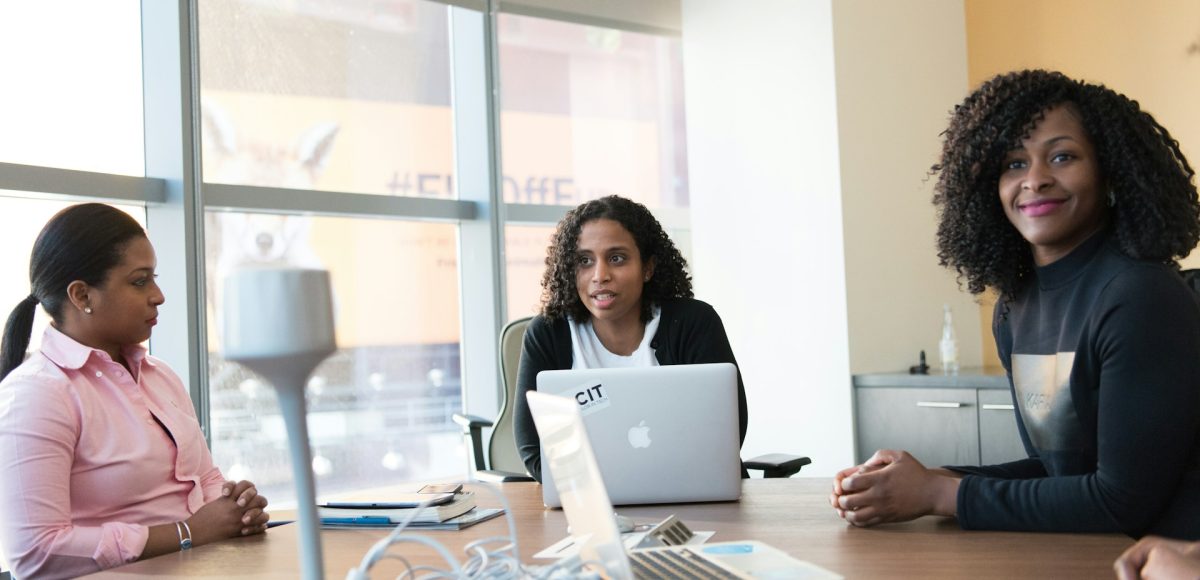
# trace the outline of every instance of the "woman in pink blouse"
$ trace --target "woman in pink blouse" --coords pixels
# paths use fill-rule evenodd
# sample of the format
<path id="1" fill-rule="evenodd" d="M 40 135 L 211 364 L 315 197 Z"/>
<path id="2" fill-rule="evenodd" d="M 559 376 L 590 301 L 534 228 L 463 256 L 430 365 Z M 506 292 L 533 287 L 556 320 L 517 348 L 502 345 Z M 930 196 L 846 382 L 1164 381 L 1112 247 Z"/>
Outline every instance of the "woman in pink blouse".
<path id="1" fill-rule="evenodd" d="M 16 578 L 72 577 L 219 540 L 264 532 L 267 520 L 266 501 L 249 482 L 226 482 L 210 455 L 187 392 L 178 376 L 139 345 L 149 338 L 164 297 L 155 280 L 156 255 L 143 229 L 129 215 L 103 204 L 83 204 L 65 208 L 49 221 L 35 241 L 30 264 L 31 294 L 11 312 L 0 350 L 0 543 Z M 43 335 L 41 349 L 25 360 L 35 309 L 39 303 L 53 320 Z"/>

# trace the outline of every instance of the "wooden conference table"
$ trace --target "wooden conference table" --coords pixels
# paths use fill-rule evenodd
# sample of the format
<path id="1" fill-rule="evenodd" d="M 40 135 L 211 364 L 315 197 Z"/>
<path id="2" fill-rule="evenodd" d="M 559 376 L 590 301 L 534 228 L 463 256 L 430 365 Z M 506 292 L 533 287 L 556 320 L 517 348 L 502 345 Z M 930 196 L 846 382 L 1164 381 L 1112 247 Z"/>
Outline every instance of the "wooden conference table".
<path id="1" fill-rule="evenodd" d="M 860 529 L 847 524 L 828 506 L 829 479 L 798 478 L 767 480 L 745 480 L 740 502 L 623 507 L 617 511 L 640 523 L 657 521 L 674 512 L 693 530 L 716 530 L 712 541 L 756 539 L 850 578 L 1112 578 L 1111 562 L 1133 541 L 1120 535 L 1047 534 L 961 531 L 951 519 L 928 517 L 911 522 Z M 92 576 L 104 578 L 191 577 L 249 578 L 299 578 L 298 525 L 287 525 L 271 529 L 267 534 L 212 544 L 127 565 Z M 538 484 L 515 483 L 502 486 L 516 516 L 519 546 L 522 562 L 539 564 L 532 555 L 566 536 L 566 523 L 562 511 L 543 509 Z M 337 530 L 323 530 L 322 537 L 326 578 L 342 578 L 388 530 Z M 461 547 L 475 539 L 508 534 L 503 516 L 460 531 L 425 531 L 463 559 Z M 411 543 L 391 547 L 415 563 L 438 564 L 442 561 L 429 550 Z M 395 560 L 383 560 L 372 569 L 372 578 L 393 578 L 403 570 Z M 484 490 L 477 493 L 480 505 L 498 505 Z"/>

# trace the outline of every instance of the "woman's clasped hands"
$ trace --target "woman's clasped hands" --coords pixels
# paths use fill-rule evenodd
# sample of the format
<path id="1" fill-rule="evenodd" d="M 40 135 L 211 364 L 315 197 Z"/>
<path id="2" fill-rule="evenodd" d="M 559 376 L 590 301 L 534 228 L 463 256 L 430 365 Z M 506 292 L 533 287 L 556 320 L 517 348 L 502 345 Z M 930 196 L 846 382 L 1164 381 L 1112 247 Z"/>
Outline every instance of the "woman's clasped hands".
<path id="1" fill-rule="evenodd" d="M 248 481 L 228 482 L 223 483 L 221 496 L 203 506 L 186 521 L 193 535 L 193 542 L 197 545 L 225 539 L 262 533 L 266 531 L 269 514 L 264 510 L 268 503 L 266 496 L 259 495 L 254 484 Z"/>
<path id="2" fill-rule="evenodd" d="M 907 452 L 891 450 L 879 450 L 863 464 L 840 471 L 835 476 L 830 502 L 839 515 L 855 526 L 865 527 L 882 523 L 907 521 L 926 515 L 955 516 L 959 476 L 948 470 L 927 468 Z"/>

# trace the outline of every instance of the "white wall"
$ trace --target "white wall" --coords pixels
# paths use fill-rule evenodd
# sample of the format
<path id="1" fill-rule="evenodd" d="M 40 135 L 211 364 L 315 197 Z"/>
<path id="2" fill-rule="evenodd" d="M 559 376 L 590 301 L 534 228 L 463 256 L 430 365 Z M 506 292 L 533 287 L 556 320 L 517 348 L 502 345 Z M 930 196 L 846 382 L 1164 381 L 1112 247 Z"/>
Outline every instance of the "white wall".
<path id="1" fill-rule="evenodd" d="M 964 364 L 979 363 L 978 318 L 950 275 L 936 266 L 934 215 L 925 174 L 936 158 L 939 132 L 945 127 L 951 107 L 966 93 L 966 63 L 962 0 L 757 0 L 750 2 L 683 0 L 683 40 L 696 294 L 721 312 L 743 373 L 750 402 L 750 428 L 742 456 L 774 451 L 808 454 L 815 460 L 801 475 L 827 476 L 853 462 L 851 372 L 895 371 L 913 364 L 921 347 L 935 360 L 942 302 L 954 305 Z"/>
<path id="2" fill-rule="evenodd" d="M 953 272 L 939 266 L 935 248 L 936 216 L 931 202 L 934 179 L 928 172 L 940 153 L 942 131 L 946 128 L 951 109 L 965 97 L 968 88 L 965 18 L 962 0 L 838 0 L 833 3 L 834 48 L 837 82 L 837 98 L 851 373 L 898 371 L 916 363 L 919 350 L 926 349 L 929 364 L 939 366 L 938 343 L 941 337 L 943 303 L 950 304 L 954 314 L 961 366 L 981 365 L 980 323 L 977 306 L 969 293 L 959 290 Z"/>
<path id="3" fill-rule="evenodd" d="M 750 404 L 750 428 L 742 453 L 746 457 L 765 452 L 792 452 L 812 456 L 814 463 L 802 475 L 829 475 L 853 461 L 845 283 L 831 9 L 829 1 L 757 1 L 750 5 L 724 0 L 685 0 L 683 4 L 683 41 L 696 296 L 713 304 L 724 319 L 745 381 Z"/>

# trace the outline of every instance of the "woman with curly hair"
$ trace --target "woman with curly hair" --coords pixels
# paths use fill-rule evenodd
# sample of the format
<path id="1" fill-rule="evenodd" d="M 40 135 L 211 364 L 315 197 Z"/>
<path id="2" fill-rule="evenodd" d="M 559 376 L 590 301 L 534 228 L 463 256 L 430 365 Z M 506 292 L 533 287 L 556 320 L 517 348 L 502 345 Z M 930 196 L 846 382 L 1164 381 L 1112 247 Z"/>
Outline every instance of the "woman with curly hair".
<path id="1" fill-rule="evenodd" d="M 519 366 L 514 430 L 520 454 L 531 476 L 541 481 L 540 441 L 523 393 L 536 389 L 536 375 L 543 370 L 649 366 L 729 362 L 737 365 L 720 317 L 710 305 L 694 299 L 685 259 L 647 207 L 616 195 L 587 202 L 570 211 L 557 226 L 546 258 L 541 312 L 527 327 Z M 739 370 L 738 376 L 740 435 L 744 441 L 747 423 L 746 397 Z"/>
<path id="2" fill-rule="evenodd" d="M 1070 532 L 1122 532 L 1135 537 L 1152 533 L 1175 538 L 1200 539 L 1200 307 L 1175 264 L 1200 241 L 1200 210 L 1192 170 L 1171 135 L 1134 101 L 1105 87 L 1073 80 L 1059 73 L 1036 70 L 1001 75 L 985 83 L 955 109 L 943 146 L 934 201 L 941 213 L 937 238 L 940 263 L 956 270 L 973 294 L 992 288 L 998 292 L 993 331 L 1011 386 L 1019 430 L 1029 458 L 1001 465 L 927 469 L 906 452 L 881 450 L 865 463 L 838 473 L 831 501 L 843 518 L 860 527 L 932 514 L 955 516 L 964 529 Z"/>

